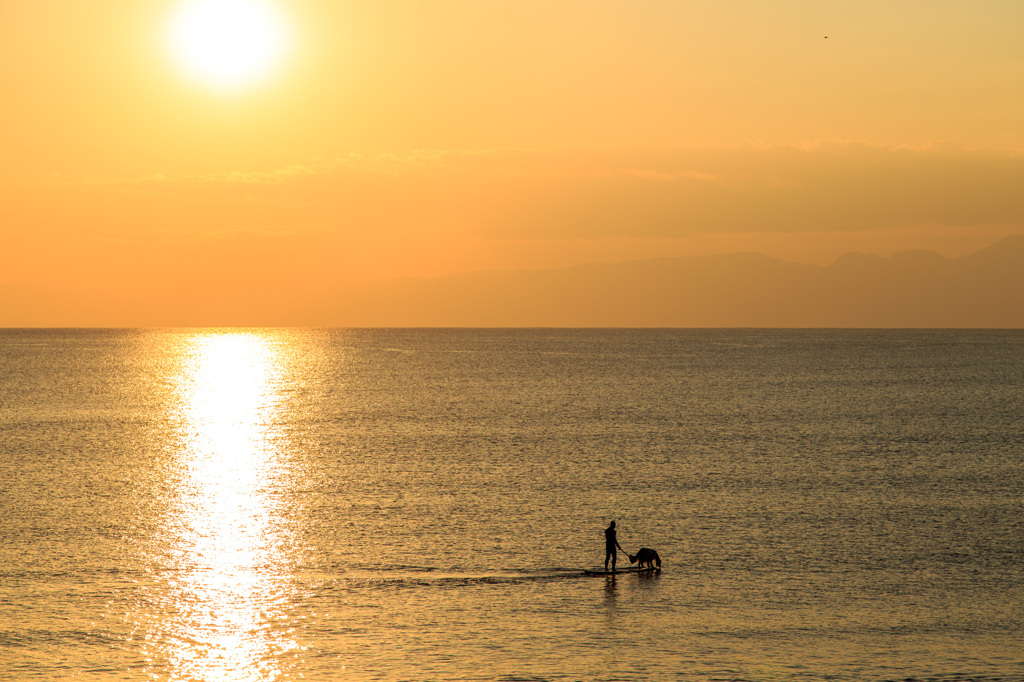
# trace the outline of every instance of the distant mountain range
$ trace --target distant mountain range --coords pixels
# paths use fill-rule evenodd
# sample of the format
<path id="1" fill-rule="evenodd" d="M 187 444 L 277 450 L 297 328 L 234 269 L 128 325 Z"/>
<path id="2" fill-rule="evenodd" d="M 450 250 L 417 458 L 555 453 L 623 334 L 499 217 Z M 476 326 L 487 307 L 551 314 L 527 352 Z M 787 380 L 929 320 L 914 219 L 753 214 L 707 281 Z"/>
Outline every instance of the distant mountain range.
<path id="1" fill-rule="evenodd" d="M 661 259 L 613 264 L 591 264 L 558 270 L 469 273 L 438 278 L 396 281 L 340 296 L 326 315 L 339 326 L 564 326 L 711 327 L 967 327 L 1024 328 L 1024 235 L 1015 235 L 969 256 L 949 259 L 930 251 L 907 251 L 888 258 L 849 252 L 827 267 L 792 263 L 754 253 Z"/>
<path id="2" fill-rule="evenodd" d="M 827 266 L 796 264 L 754 253 L 662 259 L 534 271 L 493 271 L 349 286 L 302 301 L 277 300 L 247 292 L 220 296 L 216 310 L 207 306 L 205 317 L 189 313 L 201 307 L 182 300 L 167 304 L 174 314 L 162 316 L 160 301 L 107 302 L 27 285 L 0 285 L 0 326 L 302 325 L 307 326 L 377 326 L 798 327 L 923 327 L 1024 328 L 1024 235 L 1015 235 L 971 255 L 950 259 L 929 251 L 907 251 L 887 257 L 849 253 Z"/>

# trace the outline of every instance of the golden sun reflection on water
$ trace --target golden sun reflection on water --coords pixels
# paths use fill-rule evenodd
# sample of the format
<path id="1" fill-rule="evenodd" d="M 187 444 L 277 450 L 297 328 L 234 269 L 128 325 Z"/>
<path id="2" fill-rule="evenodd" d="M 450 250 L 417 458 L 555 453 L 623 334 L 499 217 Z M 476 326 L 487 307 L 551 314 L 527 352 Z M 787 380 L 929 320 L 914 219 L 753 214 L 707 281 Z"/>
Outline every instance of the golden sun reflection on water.
<path id="1" fill-rule="evenodd" d="M 172 519 L 176 573 L 170 595 L 177 617 L 168 625 L 169 637 L 163 655 L 171 665 L 175 679 L 240 681 L 275 679 L 281 675 L 274 661 L 294 646 L 283 630 L 270 626 L 286 594 L 284 555 L 286 536 L 271 487 L 282 466 L 272 439 L 284 363 L 271 340 L 256 333 L 211 333 L 194 336 L 183 354 L 182 371 L 175 386 L 180 400 L 177 418 L 183 445 L 179 453 L 179 474 Z"/>

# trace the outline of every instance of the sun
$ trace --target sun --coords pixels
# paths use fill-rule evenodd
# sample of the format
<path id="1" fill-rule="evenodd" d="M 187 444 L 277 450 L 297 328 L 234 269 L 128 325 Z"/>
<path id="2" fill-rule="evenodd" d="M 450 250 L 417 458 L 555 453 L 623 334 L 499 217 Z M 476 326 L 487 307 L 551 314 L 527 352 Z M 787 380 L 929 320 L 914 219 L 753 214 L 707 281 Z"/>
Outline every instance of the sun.
<path id="1" fill-rule="evenodd" d="M 271 0 L 184 0 L 176 9 L 169 24 L 168 41 L 171 52 L 180 67 L 193 77 L 219 90 L 232 91 L 247 87 L 270 76 L 280 64 L 287 50 L 289 37 L 285 18 Z"/>

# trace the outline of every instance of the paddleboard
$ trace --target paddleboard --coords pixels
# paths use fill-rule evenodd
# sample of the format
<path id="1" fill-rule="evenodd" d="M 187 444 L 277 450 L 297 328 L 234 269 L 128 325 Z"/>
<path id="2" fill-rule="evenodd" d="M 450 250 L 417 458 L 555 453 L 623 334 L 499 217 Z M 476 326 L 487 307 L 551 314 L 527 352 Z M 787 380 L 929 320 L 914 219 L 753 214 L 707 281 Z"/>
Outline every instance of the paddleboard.
<path id="1" fill-rule="evenodd" d="M 584 575 L 613 575 L 627 573 L 637 573 L 643 571 L 649 571 L 658 570 L 658 569 L 634 567 L 623 567 L 615 570 L 591 569 L 584 569 Z"/>

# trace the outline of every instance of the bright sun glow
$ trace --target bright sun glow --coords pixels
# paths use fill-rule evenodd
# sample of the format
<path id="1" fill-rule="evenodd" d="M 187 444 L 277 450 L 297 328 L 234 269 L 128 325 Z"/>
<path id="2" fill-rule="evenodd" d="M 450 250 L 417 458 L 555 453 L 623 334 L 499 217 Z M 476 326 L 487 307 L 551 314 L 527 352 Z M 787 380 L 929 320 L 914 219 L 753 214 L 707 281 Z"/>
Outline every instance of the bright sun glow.
<path id="1" fill-rule="evenodd" d="M 288 44 L 288 33 L 285 20 L 278 8 L 269 0 L 184 0 L 173 17 L 169 29 L 170 47 L 175 58 L 189 74 L 216 88 L 224 90 L 237 90 L 267 77 L 282 60 Z"/>

